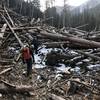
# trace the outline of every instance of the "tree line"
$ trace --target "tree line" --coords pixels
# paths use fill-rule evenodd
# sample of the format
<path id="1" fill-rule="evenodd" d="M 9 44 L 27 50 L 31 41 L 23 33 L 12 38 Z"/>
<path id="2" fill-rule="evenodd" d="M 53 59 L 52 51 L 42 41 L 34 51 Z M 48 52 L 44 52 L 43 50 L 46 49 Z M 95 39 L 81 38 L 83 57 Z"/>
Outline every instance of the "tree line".
<path id="1" fill-rule="evenodd" d="M 80 13 L 80 9 L 75 9 L 72 11 L 71 11 L 68 9 L 66 9 L 65 14 L 65 27 L 76 27 L 81 25 L 88 24 L 85 28 L 84 26 L 84 30 L 90 31 L 95 29 L 95 26 L 98 30 L 100 23 L 99 15 L 98 17 L 95 11 L 93 10 L 95 9 L 90 9 L 86 8 L 81 12 Z M 47 23 L 54 26 L 58 28 L 62 28 L 63 26 L 63 22 L 64 14 L 63 10 L 60 15 L 59 13 L 58 15 L 56 7 L 51 7 L 53 8 L 48 8 L 45 12 L 45 14 L 46 18 L 51 17 L 53 17 L 53 23 L 52 25 L 52 21 L 46 21 L 46 23 Z M 93 13 L 95 12 L 95 14 Z"/>
<path id="2" fill-rule="evenodd" d="M 28 1 L 20 0 L 1 0 L 6 2 L 4 4 L 8 7 L 12 9 L 18 13 L 24 16 L 28 16 L 30 18 L 44 18 L 44 19 L 52 17 L 52 18 L 44 22 L 50 25 L 58 28 L 62 28 L 63 26 L 63 21 L 65 21 L 64 24 L 65 22 L 65 27 L 76 27 L 82 25 L 87 24 L 89 25 L 85 27 L 82 29 L 89 31 L 96 29 L 99 29 L 100 23 L 100 14 L 99 9 L 100 11 L 100 5 L 96 6 L 95 8 L 91 8 L 91 10 L 88 6 L 86 7 L 85 7 L 83 11 L 80 11 L 80 8 L 75 8 L 77 9 L 70 10 L 69 7 L 64 8 L 60 14 L 58 14 L 55 4 L 55 0 L 46 0 L 45 4 L 46 10 L 43 12 L 41 12 L 40 7 L 40 0 L 26 0 Z M 64 18 L 65 16 L 65 20 L 63 20 Z"/>
<path id="3" fill-rule="evenodd" d="M 42 12 L 40 10 L 40 1 L 38 0 L 4 0 L 3 4 L 4 2 L 4 5 L 18 13 L 24 16 L 28 16 L 30 18 L 34 18 L 32 17 L 37 18 L 42 17 Z"/>
<path id="4" fill-rule="evenodd" d="M 51 3 L 51 5 L 49 1 L 55 2 L 55 0 L 47 0 L 46 7 L 46 9 L 45 14 L 46 18 L 51 17 L 53 17 L 53 21 L 46 21 L 46 23 L 50 24 L 48 25 L 53 25 L 54 27 L 61 28 L 65 26 L 66 27 L 75 27 L 86 24 L 89 24 L 85 27 L 81 29 L 88 31 L 93 31 L 94 29 L 96 30 L 100 29 L 100 17 L 99 19 L 100 15 L 100 4 L 97 5 L 97 6 L 89 8 L 89 4 L 85 5 L 85 7 L 81 9 L 83 10 L 81 11 L 80 7 L 77 7 L 73 9 L 71 9 L 69 8 L 71 7 L 64 3 L 68 0 L 63 0 L 64 4 L 62 12 L 59 14 L 57 12 L 57 7 L 55 6 L 49 6 L 54 4 Z M 91 1 L 92 3 L 92 0 Z"/>

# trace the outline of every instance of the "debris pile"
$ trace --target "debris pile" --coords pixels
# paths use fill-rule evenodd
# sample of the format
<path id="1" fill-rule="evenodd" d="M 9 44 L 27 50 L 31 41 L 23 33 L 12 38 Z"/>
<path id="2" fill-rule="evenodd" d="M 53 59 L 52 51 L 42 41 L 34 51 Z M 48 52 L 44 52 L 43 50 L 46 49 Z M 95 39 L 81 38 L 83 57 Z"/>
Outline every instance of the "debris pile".
<path id="1" fill-rule="evenodd" d="M 30 21 L 29 22 L 28 18 L 17 14 L 11 10 L 5 7 L 4 8 L 0 6 L 0 23 L 1 30 L 0 37 L 0 79 L 1 77 L 0 84 L 0 100 L 12 100 L 22 100 L 22 98 L 28 100 L 81 100 L 79 99 L 86 100 L 99 100 L 100 98 L 100 59 L 99 55 L 100 55 L 99 51 L 100 53 L 99 33 L 100 31 L 96 31 L 88 32 L 78 29 L 84 26 L 82 26 L 75 28 L 69 28 L 57 29 L 54 27 L 52 27 L 43 23 L 45 21 L 39 19 L 35 20 L 34 18 Z M 26 65 L 22 63 L 21 59 L 20 58 L 20 51 L 22 47 L 26 44 L 33 45 L 33 41 L 37 36 L 38 41 L 36 42 L 38 47 L 38 52 L 34 53 L 35 60 L 35 64 L 33 64 L 33 69 L 31 77 L 27 77 L 25 76 L 26 70 Z"/>

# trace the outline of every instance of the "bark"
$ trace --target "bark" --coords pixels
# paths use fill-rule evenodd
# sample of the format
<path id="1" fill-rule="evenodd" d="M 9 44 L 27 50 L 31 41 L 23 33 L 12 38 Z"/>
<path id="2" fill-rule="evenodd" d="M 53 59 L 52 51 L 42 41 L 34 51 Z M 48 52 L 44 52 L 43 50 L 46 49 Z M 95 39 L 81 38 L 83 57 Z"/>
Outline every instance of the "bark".
<path id="1" fill-rule="evenodd" d="M 65 100 L 65 99 L 61 97 L 54 94 L 49 94 L 49 97 L 53 99 L 51 100 Z"/>
<path id="2" fill-rule="evenodd" d="M 56 40 L 61 40 L 65 41 L 63 40 L 68 41 L 72 43 L 78 43 L 82 45 L 88 45 L 90 47 L 99 48 L 100 47 L 100 43 L 99 42 L 91 41 L 84 39 L 76 37 L 69 37 L 58 34 L 53 34 L 45 32 L 47 31 L 43 31 L 39 33 L 41 34 L 49 38 L 49 39 Z M 31 30 L 28 31 L 31 33 L 33 33 L 33 31 Z M 67 33 L 62 33 L 65 34 Z"/>
<path id="3" fill-rule="evenodd" d="M 6 8 L 4 6 L 4 9 L 11 23 L 13 27 L 15 27 L 14 23 L 9 14 Z"/>
<path id="4" fill-rule="evenodd" d="M 44 46 L 45 44 L 47 48 L 61 48 L 61 45 L 65 46 L 63 47 L 68 47 L 72 49 L 93 49 L 95 47 L 90 47 L 87 45 L 82 45 L 74 43 L 73 44 L 67 41 L 64 41 L 60 42 L 49 42 L 43 43 Z"/>
<path id="5" fill-rule="evenodd" d="M 71 28 L 71 30 L 78 31 L 83 33 L 87 33 L 87 31 L 85 31 L 75 28 Z"/>
<path id="6" fill-rule="evenodd" d="M 75 27 L 76 29 L 84 27 L 90 25 L 88 24 L 83 24 L 85 25 L 80 25 L 82 26 Z"/>
<path id="7" fill-rule="evenodd" d="M 33 88 L 32 86 L 23 86 L 25 85 L 19 86 L 15 86 L 8 83 L 7 83 L 3 83 L 7 85 L 8 84 L 8 86 L 6 86 L 0 87 L 0 93 L 5 94 L 9 94 L 7 93 L 12 94 L 18 93 L 22 94 L 26 94 L 35 90 Z"/>
<path id="8" fill-rule="evenodd" d="M 43 45 L 46 45 L 47 49 L 49 47 L 53 47 L 51 48 L 55 47 L 56 48 L 57 47 L 61 47 L 62 44 L 69 44 L 69 42 L 46 42 L 48 43 L 43 43 Z"/>
<path id="9" fill-rule="evenodd" d="M 7 72 L 11 71 L 12 69 L 13 68 L 8 68 L 6 69 L 1 72 L 0 71 L 0 75 L 5 74 Z"/>
<path id="10" fill-rule="evenodd" d="M 1 14 L 1 15 L 6 22 L 10 29 L 12 33 L 13 33 L 20 45 L 22 48 L 24 46 L 22 42 L 14 31 L 9 23 L 5 17 Z"/>
<path id="11" fill-rule="evenodd" d="M 4 24 L 1 30 L 0 34 L 0 38 L 3 38 L 3 36 L 6 30 L 7 24 Z"/>
<path id="12" fill-rule="evenodd" d="M 7 24 L 4 24 L 1 30 L 1 33 L 4 33 L 6 30 Z"/>
<path id="13" fill-rule="evenodd" d="M 94 54 L 85 53 L 79 50 L 77 50 L 77 52 L 84 55 L 96 60 L 100 61 L 100 57 L 93 55 Z"/>
<path id="14" fill-rule="evenodd" d="M 5 59 L 6 60 L 0 60 L 0 64 L 3 65 L 8 65 L 13 64 L 13 60 L 9 60 Z"/>
<path id="15" fill-rule="evenodd" d="M 17 31 L 29 30 L 30 29 L 34 29 L 34 30 L 38 28 L 36 27 L 12 27 L 13 30 L 19 32 Z M 8 29 L 7 27 L 7 31 L 10 31 L 9 27 Z"/>

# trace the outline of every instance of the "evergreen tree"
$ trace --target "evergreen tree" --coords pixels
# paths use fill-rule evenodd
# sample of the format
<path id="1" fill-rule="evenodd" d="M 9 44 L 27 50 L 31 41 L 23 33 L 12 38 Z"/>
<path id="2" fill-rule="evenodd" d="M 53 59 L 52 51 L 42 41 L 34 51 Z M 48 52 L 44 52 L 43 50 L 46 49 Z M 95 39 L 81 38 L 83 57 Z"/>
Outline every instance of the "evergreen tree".
<path id="1" fill-rule="evenodd" d="M 30 18 L 34 17 L 35 18 L 42 17 L 42 12 L 40 10 L 40 0 L 26 0 L 28 1 L 20 0 L 5 0 L 7 8 L 9 4 L 9 7 L 15 11 L 16 12 L 25 16 L 29 16 Z"/>

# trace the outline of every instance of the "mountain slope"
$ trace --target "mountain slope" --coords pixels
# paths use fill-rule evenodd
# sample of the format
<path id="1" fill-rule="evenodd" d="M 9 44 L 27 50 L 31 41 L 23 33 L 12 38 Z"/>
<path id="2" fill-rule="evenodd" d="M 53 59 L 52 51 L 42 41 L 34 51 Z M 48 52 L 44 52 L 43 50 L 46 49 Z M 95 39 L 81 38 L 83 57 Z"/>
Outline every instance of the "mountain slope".
<path id="1" fill-rule="evenodd" d="M 85 3 L 77 7 L 73 6 L 66 5 L 66 9 L 68 9 L 73 12 L 78 11 L 76 10 L 80 10 L 81 13 L 85 8 L 92 9 L 90 8 L 95 8 L 96 6 L 100 4 L 100 0 L 90 0 Z M 56 6 L 57 11 L 58 15 L 59 13 L 60 15 L 63 10 L 63 6 L 59 7 L 61 6 Z"/>

